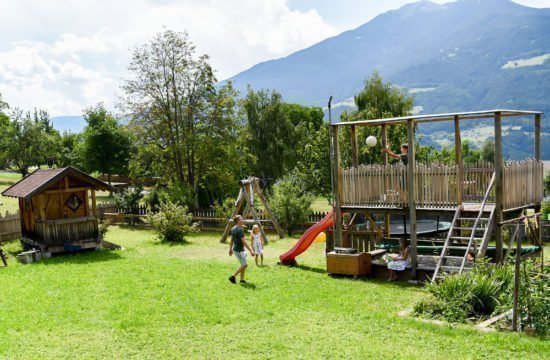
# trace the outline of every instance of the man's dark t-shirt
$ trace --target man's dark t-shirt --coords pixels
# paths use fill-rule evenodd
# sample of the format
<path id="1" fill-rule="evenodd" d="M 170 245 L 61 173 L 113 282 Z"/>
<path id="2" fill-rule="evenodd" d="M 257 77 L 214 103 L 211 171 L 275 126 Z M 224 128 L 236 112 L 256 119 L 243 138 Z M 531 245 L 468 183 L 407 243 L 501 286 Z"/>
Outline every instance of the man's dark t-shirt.
<path id="1" fill-rule="evenodd" d="M 244 238 L 244 233 L 241 227 L 237 226 L 236 226 L 231 229 L 231 234 L 233 242 L 233 251 L 236 252 L 243 252 L 244 250 L 244 246 L 242 240 L 243 236 Z"/>
<path id="2" fill-rule="evenodd" d="M 406 165 L 408 164 L 408 154 L 400 154 L 400 159 L 403 164 Z"/>

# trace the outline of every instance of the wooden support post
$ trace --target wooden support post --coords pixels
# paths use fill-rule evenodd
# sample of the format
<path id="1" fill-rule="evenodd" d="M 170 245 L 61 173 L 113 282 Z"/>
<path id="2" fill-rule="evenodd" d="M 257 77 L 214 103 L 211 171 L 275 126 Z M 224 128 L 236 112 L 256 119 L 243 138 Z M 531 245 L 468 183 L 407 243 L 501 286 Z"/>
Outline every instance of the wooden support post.
<path id="1" fill-rule="evenodd" d="M 408 128 L 408 169 L 407 173 L 408 189 L 409 224 L 409 229 L 411 245 L 411 252 L 412 274 L 413 278 L 416 278 L 417 274 L 417 239 L 416 235 L 417 230 L 415 200 L 415 179 L 414 172 L 416 163 L 415 158 L 414 128 L 415 124 L 413 119 L 409 119 L 407 122 Z"/>
<path id="2" fill-rule="evenodd" d="M 386 123 L 381 126 L 381 143 L 382 149 L 386 149 L 388 144 L 387 127 Z M 390 215 L 387 211 L 384 216 L 384 236 L 389 238 L 390 234 Z M 388 165 L 388 155 L 385 151 L 383 154 L 383 163 L 384 165 Z M 386 181 L 385 185 L 387 190 L 389 187 L 389 185 L 387 181 Z"/>
<path id="3" fill-rule="evenodd" d="M 339 145 L 339 130 L 338 126 L 331 126 L 332 130 L 333 144 L 333 154 L 332 158 L 333 174 L 333 193 L 335 201 L 334 202 L 334 247 L 338 247 L 342 246 L 342 225 L 341 202 L 341 179 Z"/>
<path id="4" fill-rule="evenodd" d="M 241 185 L 241 189 L 240 191 L 237 199 L 235 203 L 235 207 L 233 212 L 225 227 L 224 232 L 220 241 L 221 243 L 225 243 L 226 240 L 229 234 L 231 229 L 231 225 L 233 224 L 233 217 L 237 215 L 245 200 L 244 197 L 243 192 L 243 188 Z"/>
<path id="5" fill-rule="evenodd" d="M 541 135 L 541 114 L 536 114 L 535 117 L 535 129 L 534 140 L 535 142 L 534 146 L 535 160 L 540 161 L 541 157 L 540 139 Z"/>
<path id="6" fill-rule="evenodd" d="M 357 141 L 356 128 L 353 124 L 352 126 L 350 126 L 351 143 L 352 161 L 352 166 L 357 168 L 359 164 L 358 153 Z"/>
<path id="7" fill-rule="evenodd" d="M 266 244 L 268 243 L 268 239 L 265 233 L 263 228 L 260 223 L 256 212 L 254 206 L 250 206 L 252 200 L 251 196 L 247 191 L 243 192 L 246 201 L 247 201 L 249 208 L 249 210 L 252 214 L 255 224 L 259 225 L 260 232 Z"/>
<path id="8" fill-rule="evenodd" d="M 495 230 L 496 250 L 495 259 L 496 263 L 501 263 L 503 259 L 503 234 L 501 222 L 503 221 L 503 188 L 502 175 L 503 171 L 502 144 L 502 120 L 500 112 L 496 112 L 494 120 L 495 151 L 495 157 L 494 161 L 495 165 L 495 221 L 496 225 Z"/>
<path id="9" fill-rule="evenodd" d="M 455 141 L 455 156 L 457 168 L 457 176 L 456 180 L 457 184 L 457 202 L 458 206 L 462 205 L 463 201 L 462 197 L 463 195 L 463 166 L 464 168 L 462 157 L 461 135 L 460 130 L 459 117 L 458 115 L 454 117 Z"/>
<path id="10" fill-rule="evenodd" d="M 96 200 L 95 191 L 93 188 L 91 191 L 92 206 L 92 210 L 93 216 L 98 217 L 97 209 L 96 204 Z"/>
<path id="11" fill-rule="evenodd" d="M 263 193 L 259 185 L 259 183 L 257 183 L 255 187 L 255 190 L 261 201 L 263 205 L 265 210 L 268 214 L 269 215 L 276 230 L 278 234 L 281 239 L 285 237 L 284 231 L 283 230 L 280 226 L 273 212 L 270 208 L 268 204 L 267 199 Z M 257 178 L 256 181 L 260 181 Z"/>
<path id="12" fill-rule="evenodd" d="M 85 208 L 85 216 L 89 216 L 89 201 L 88 190 L 84 191 L 84 195 L 85 199 L 84 198 Z"/>
<path id="13" fill-rule="evenodd" d="M 517 331 L 518 306 L 519 298 L 520 276 L 521 249 L 521 236 L 517 236 L 516 257 L 515 262 L 514 285 L 513 302 L 512 325 L 512 330 Z"/>

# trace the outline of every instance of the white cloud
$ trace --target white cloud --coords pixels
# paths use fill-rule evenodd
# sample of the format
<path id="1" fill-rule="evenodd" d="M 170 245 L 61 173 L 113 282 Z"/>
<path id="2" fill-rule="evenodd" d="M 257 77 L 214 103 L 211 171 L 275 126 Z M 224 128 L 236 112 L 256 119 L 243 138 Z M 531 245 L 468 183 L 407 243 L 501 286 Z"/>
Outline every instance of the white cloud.
<path id="1" fill-rule="evenodd" d="M 0 92 L 10 105 L 25 108 L 39 107 L 48 110 L 53 115 L 80 114 L 84 107 L 103 101 L 110 107 L 114 106 L 122 79 L 126 77 L 132 48 L 145 43 L 156 33 L 168 29 L 179 31 L 187 30 L 199 53 L 208 53 L 219 79 L 224 79 L 261 61 L 283 56 L 336 34 L 336 29 L 327 24 L 315 10 L 301 11 L 290 11 L 286 0 L 204 0 L 184 1 L 168 0 L 160 3 L 152 0 L 93 1 L 85 0 L 79 2 L 58 0 L 43 2 L 32 0 L 0 0 L 0 7 L 5 15 L 0 26 Z"/>

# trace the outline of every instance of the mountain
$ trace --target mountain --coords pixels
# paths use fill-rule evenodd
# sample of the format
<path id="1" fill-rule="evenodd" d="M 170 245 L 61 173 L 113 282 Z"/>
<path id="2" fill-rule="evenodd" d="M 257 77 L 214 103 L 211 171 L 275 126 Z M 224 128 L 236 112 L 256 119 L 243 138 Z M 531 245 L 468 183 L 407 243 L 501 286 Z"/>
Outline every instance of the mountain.
<path id="1" fill-rule="evenodd" d="M 84 127 L 86 126 L 86 122 L 82 116 L 57 116 L 50 119 L 52 123 L 53 128 L 61 132 L 61 133 L 66 132 L 78 133 L 83 131 Z"/>
<path id="2" fill-rule="evenodd" d="M 308 105 L 325 106 L 330 95 L 334 96 L 336 102 L 344 103 L 361 89 L 364 81 L 374 70 L 378 70 L 384 79 L 407 89 L 415 96 L 415 104 L 420 113 L 435 113 L 500 108 L 515 108 L 550 112 L 550 9 L 536 9 L 523 6 L 508 0 L 459 0 L 455 2 L 440 5 L 427 1 L 420 1 L 386 13 L 355 29 L 325 40 L 306 49 L 294 53 L 284 58 L 261 63 L 229 79 L 244 94 L 249 83 L 254 89 L 267 88 L 277 89 L 287 101 Z M 423 141 L 440 145 L 441 136 L 450 130 L 445 123 L 434 123 L 424 129 L 428 135 Z M 511 158 L 524 156 L 523 147 L 515 145 L 516 149 L 504 154 Z M 509 136 L 518 130 L 516 142 L 525 139 L 523 128 L 510 127 Z M 543 154 L 550 159 L 550 141 L 544 142 Z M 465 122 L 465 130 L 476 128 L 479 124 Z M 430 134 L 439 134 L 434 139 L 430 140 Z M 548 118 L 543 120 L 545 126 Z"/>

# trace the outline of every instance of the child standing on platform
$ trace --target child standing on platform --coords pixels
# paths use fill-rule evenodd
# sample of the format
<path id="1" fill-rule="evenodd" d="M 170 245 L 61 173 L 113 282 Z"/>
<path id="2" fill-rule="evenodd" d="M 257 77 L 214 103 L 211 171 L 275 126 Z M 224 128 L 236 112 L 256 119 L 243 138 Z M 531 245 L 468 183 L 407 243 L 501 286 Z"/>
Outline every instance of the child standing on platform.
<path id="1" fill-rule="evenodd" d="M 264 240 L 260 231 L 259 225 L 255 224 L 252 229 L 251 239 L 251 243 L 252 243 L 255 255 L 255 260 L 257 267 L 258 265 L 258 257 L 260 257 L 261 261 L 261 265 L 259 266 L 263 266 L 263 261 L 264 257 L 263 254 Z"/>

